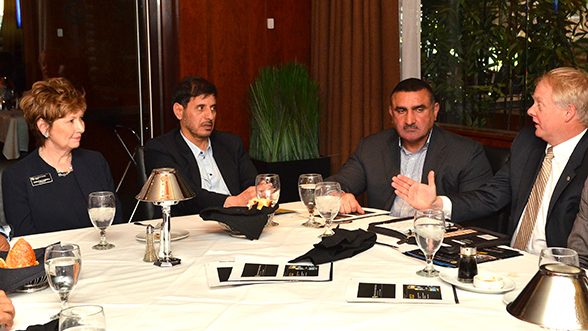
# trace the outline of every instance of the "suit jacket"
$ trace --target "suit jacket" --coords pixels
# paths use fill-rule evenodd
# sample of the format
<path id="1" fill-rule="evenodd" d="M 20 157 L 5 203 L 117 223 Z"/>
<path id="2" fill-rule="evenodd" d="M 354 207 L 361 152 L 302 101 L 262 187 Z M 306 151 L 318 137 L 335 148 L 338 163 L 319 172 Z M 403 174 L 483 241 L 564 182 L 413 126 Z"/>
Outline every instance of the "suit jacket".
<path id="1" fill-rule="evenodd" d="M 389 129 L 364 138 L 359 143 L 355 151 L 337 174 L 327 179 L 339 182 L 344 191 L 358 195 L 366 190 L 368 198 L 368 207 L 381 209 L 390 210 L 396 196 L 391 185 L 392 177 L 400 174 L 400 154 L 399 137 L 395 130 Z M 448 132 L 434 125 L 423 167 L 421 182 L 428 183 L 427 175 L 430 170 L 434 170 L 436 174 L 436 185 L 439 194 L 468 191 L 478 188 L 492 176 L 491 168 L 481 145 L 467 138 Z"/>
<path id="2" fill-rule="evenodd" d="M 4 208 L 7 222 L 12 228 L 14 235 L 18 236 L 92 226 L 87 210 L 89 193 L 96 191 L 108 191 L 115 192 L 114 184 L 107 161 L 99 152 L 79 148 L 72 151 L 72 164 L 74 171 L 68 175 L 65 183 L 60 179 L 55 170 L 41 159 L 37 149 L 4 171 L 2 177 L 2 185 Z M 119 223 L 123 221 L 120 202 L 117 198 L 117 207 L 114 222 Z M 35 181 L 34 177 L 39 175 L 48 180 L 44 184 L 40 180 Z"/>
<path id="3" fill-rule="evenodd" d="M 205 190 L 201 188 L 201 177 L 197 162 L 192 152 L 180 133 L 179 129 L 175 129 L 150 141 L 145 146 L 145 164 L 148 175 L 154 168 L 171 167 L 177 170 L 196 194 L 194 198 L 181 202 L 172 208 L 172 213 L 176 215 L 198 214 L 205 207 L 222 207 L 228 196 Z M 239 137 L 233 134 L 215 130 L 210 137 L 214 158 L 231 195 L 238 195 L 249 186 L 254 185 L 257 171 L 251 160 L 244 149 L 242 141 Z"/>
<path id="4" fill-rule="evenodd" d="M 588 178 L 584 184 L 584 186 L 579 207 L 579 211 L 568 239 L 568 247 L 575 250 L 578 253 L 582 267 L 588 268 Z"/>
<path id="5" fill-rule="evenodd" d="M 457 195 L 448 195 L 452 202 L 452 219 L 458 221 L 485 216 L 502 208 L 510 203 L 511 209 L 507 231 L 512 236 L 520 219 L 529 197 L 533 185 L 545 155 L 546 142 L 535 136 L 533 127 L 528 127 L 521 130 L 513 142 L 511 149 L 511 157 L 505 166 L 499 170 L 489 182 L 478 190 Z M 556 185 L 549 204 L 545 232 L 548 246 L 554 246 L 565 247 L 578 211 L 581 192 L 585 181 L 588 175 L 588 132 L 580 140 L 570 157 Z"/>

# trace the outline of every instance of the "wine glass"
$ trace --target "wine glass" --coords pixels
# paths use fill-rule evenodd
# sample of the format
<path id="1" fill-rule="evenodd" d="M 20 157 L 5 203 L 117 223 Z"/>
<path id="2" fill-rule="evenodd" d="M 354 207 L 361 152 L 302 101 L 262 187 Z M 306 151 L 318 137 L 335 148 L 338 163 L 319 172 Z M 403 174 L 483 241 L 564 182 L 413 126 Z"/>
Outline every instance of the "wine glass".
<path id="1" fill-rule="evenodd" d="M 115 247 L 115 245 L 107 242 L 105 231 L 112 223 L 115 215 L 116 207 L 116 201 L 113 193 L 108 191 L 100 191 L 98 192 L 93 192 L 89 194 L 88 203 L 88 210 L 90 219 L 95 228 L 100 229 L 100 242 L 92 247 L 93 249 L 102 250 L 106 250 Z"/>
<path id="2" fill-rule="evenodd" d="M 433 209 L 428 209 L 426 210 L 417 210 L 414 219 L 414 225 L 416 242 L 425 255 L 427 264 L 424 269 L 417 271 L 417 275 L 428 277 L 438 277 L 439 271 L 435 270 L 433 264 L 433 259 L 434 255 L 440 247 L 444 237 L 445 231 L 445 222 L 443 210 Z"/>
<path id="3" fill-rule="evenodd" d="M 579 258 L 577 252 L 573 249 L 557 247 L 549 247 L 541 250 L 539 260 L 539 266 L 546 264 L 561 264 L 574 266 L 579 267 Z"/>
<path id="4" fill-rule="evenodd" d="M 303 226 L 312 227 L 320 227 L 322 224 L 319 222 L 315 221 L 314 215 L 315 205 L 315 192 L 316 184 L 323 181 L 322 176 L 319 174 L 310 173 L 312 174 L 300 174 L 298 181 L 298 185 L 299 195 L 301 200 L 304 204 L 308 210 L 309 214 L 307 221 L 302 224 Z"/>
<path id="5" fill-rule="evenodd" d="M 256 176 L 255 183 L 256 191 L 256 195 L 258 199 L 266 199 L 271 201 L 271 207 L 275 206 L 279 200 L 280 192 L 280 180 L 278 174 L 260 174 Z M 271 213 L 268 218 L 268 222 L 267 225 L 272 226 L 276 226 L 280 224 L 274 220 L 274 213 Z"/>
<path id="6" fill-rule="evenodd" d="M 49 246 L 45 249 L 44 262 L 45 269 L 47 276 L 48 282 L 53 291 L 59 295 L 61 304 L 61 310 L 66 308 L 69 295 L 76 285 L 78 280 L 81 268 L 81 253 L 78 244 L 58 243 Z"/>
<path id="7" fill-rule="evenodd" d="M 326 237 L 331 236 L 335 233 L 331 228 L 332 222 L 335 217 L 338 214 L 341 202 L 342 191 L 339 183 L 335 182 L 321 182 L 316 184 L 315 193 L 315 201 L 318 212 L 325 221 L 325 231 L 318 237 Z"/>
<path id="8" fill-rule="evenodd" d="M 102 331 L 106 330 L 106 322 L 103 308 L 98 305 L 82 305 L 68 308 L 62 310 L 59 316 L 59 331 L 70 330 L 70 331 L 79 330 L 85 330 Z"/>

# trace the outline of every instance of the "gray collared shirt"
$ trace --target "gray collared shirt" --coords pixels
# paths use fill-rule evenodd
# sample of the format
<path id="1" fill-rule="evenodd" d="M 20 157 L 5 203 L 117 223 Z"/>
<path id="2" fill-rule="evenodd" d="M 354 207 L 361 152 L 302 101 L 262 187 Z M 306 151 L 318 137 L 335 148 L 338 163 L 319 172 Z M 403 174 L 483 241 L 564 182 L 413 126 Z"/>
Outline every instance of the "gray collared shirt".
<path id="1" fill-rule="evenodd" d="M 431 136 L 432 129 L 428 137 L 427 141 L 419 151 L 412 153 L 403 147 L 401 139 L 399 137 L 400 157 L 401 155 L 400 161 L 401 169 L 400 174 L 409 177 L 417 182 L 421 181 L 424 163 L 426 156 Z M 416 210 L 397 195 L 395 198 L 390 212 L 391 216 L 402 217 L 413 216 Z"/>
<path id="2" fill-rule="evenodd" d="M 181 133 L 182 138 L 186 141 L 196 160 L 199 168 L 201 179 L 201 188 L 209 191 L 227 195 L 231 195 L 231 194 L 225 182 L 213 156 L 213 150 L 210 139 L 208 139 L 208 146 L 205 151 L 202 150 L 190 141 Z"/>

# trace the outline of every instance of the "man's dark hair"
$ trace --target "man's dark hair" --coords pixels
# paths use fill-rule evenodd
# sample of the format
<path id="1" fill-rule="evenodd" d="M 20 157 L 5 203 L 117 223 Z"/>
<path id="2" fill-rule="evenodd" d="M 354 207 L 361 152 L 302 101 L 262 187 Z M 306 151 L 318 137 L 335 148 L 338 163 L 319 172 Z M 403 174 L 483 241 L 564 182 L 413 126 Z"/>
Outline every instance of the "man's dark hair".
<path id="1" fill-rule="evenodd" d="M 177 103 L 181 104 L 183 107 L 187 107 L 189 102 L 192 97 L 203 96 L 209 96 L 211 95 L 216 97 L 217 93 L 217 89 L 212 83 L 208 81 L 203 78 L 195 76 L 190 76 L 185 78 L 179 83 L 174 92 L 172 100 L 172 104 Z"/>
<path id="2" fill-rule="evenodd" d="M 395 87 L 390 94 L 390 99 L 396 92 L 417 92 L 423 90 L 427 90 L 430 96 L 432 104 L 436 101 L 435 96 L 431 87 L 428 83 L 420 79 L 416 78 L 408 78 L 398 83 Z"/>

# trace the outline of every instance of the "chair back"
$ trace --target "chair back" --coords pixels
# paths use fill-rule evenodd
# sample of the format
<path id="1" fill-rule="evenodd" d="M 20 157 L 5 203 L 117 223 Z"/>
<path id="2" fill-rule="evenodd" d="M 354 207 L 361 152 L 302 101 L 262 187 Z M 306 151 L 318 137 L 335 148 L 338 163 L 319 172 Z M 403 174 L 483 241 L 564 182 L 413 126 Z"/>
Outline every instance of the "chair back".
<path id="1" fill-rule="evenodd" d="M 510 157 L 510 149 L 506 148 L 493 147 L 484 145 L 485 153 L 490 163 L 492 170 L 494 174 L 499 170 L 505 165 Z"/>
<path id="2" fill-rule="evenodd" d="M 137 146 L 133 155 L 133 159 L 136 165 L 138 188 L 138 193 L 147 180 L 146 167 L 145 169 L 144 146 Z M 152 203 L 137 201 L 134 211 L 129 220 L 130 223 L 133 220 L 142 220 L 151 219 L 155 217 L 155 207 Z"/>
<path id="3" fill-rule="evenodd" d="M 507 233 L 508 227 L 508 222 L 510 215 L 510 205 L 507 205 L 502 209 L 486 217 L 465 222 L 461 222 L 463 226 L 471 226 L 483 228 L 493 231 L 503 233 Z M 484 145 L 484 150 L 492 169 L 493 174 L 496 174 L 508 161 L 510 157 L 510 148 L 505 148 L 493 147 Z"/>

